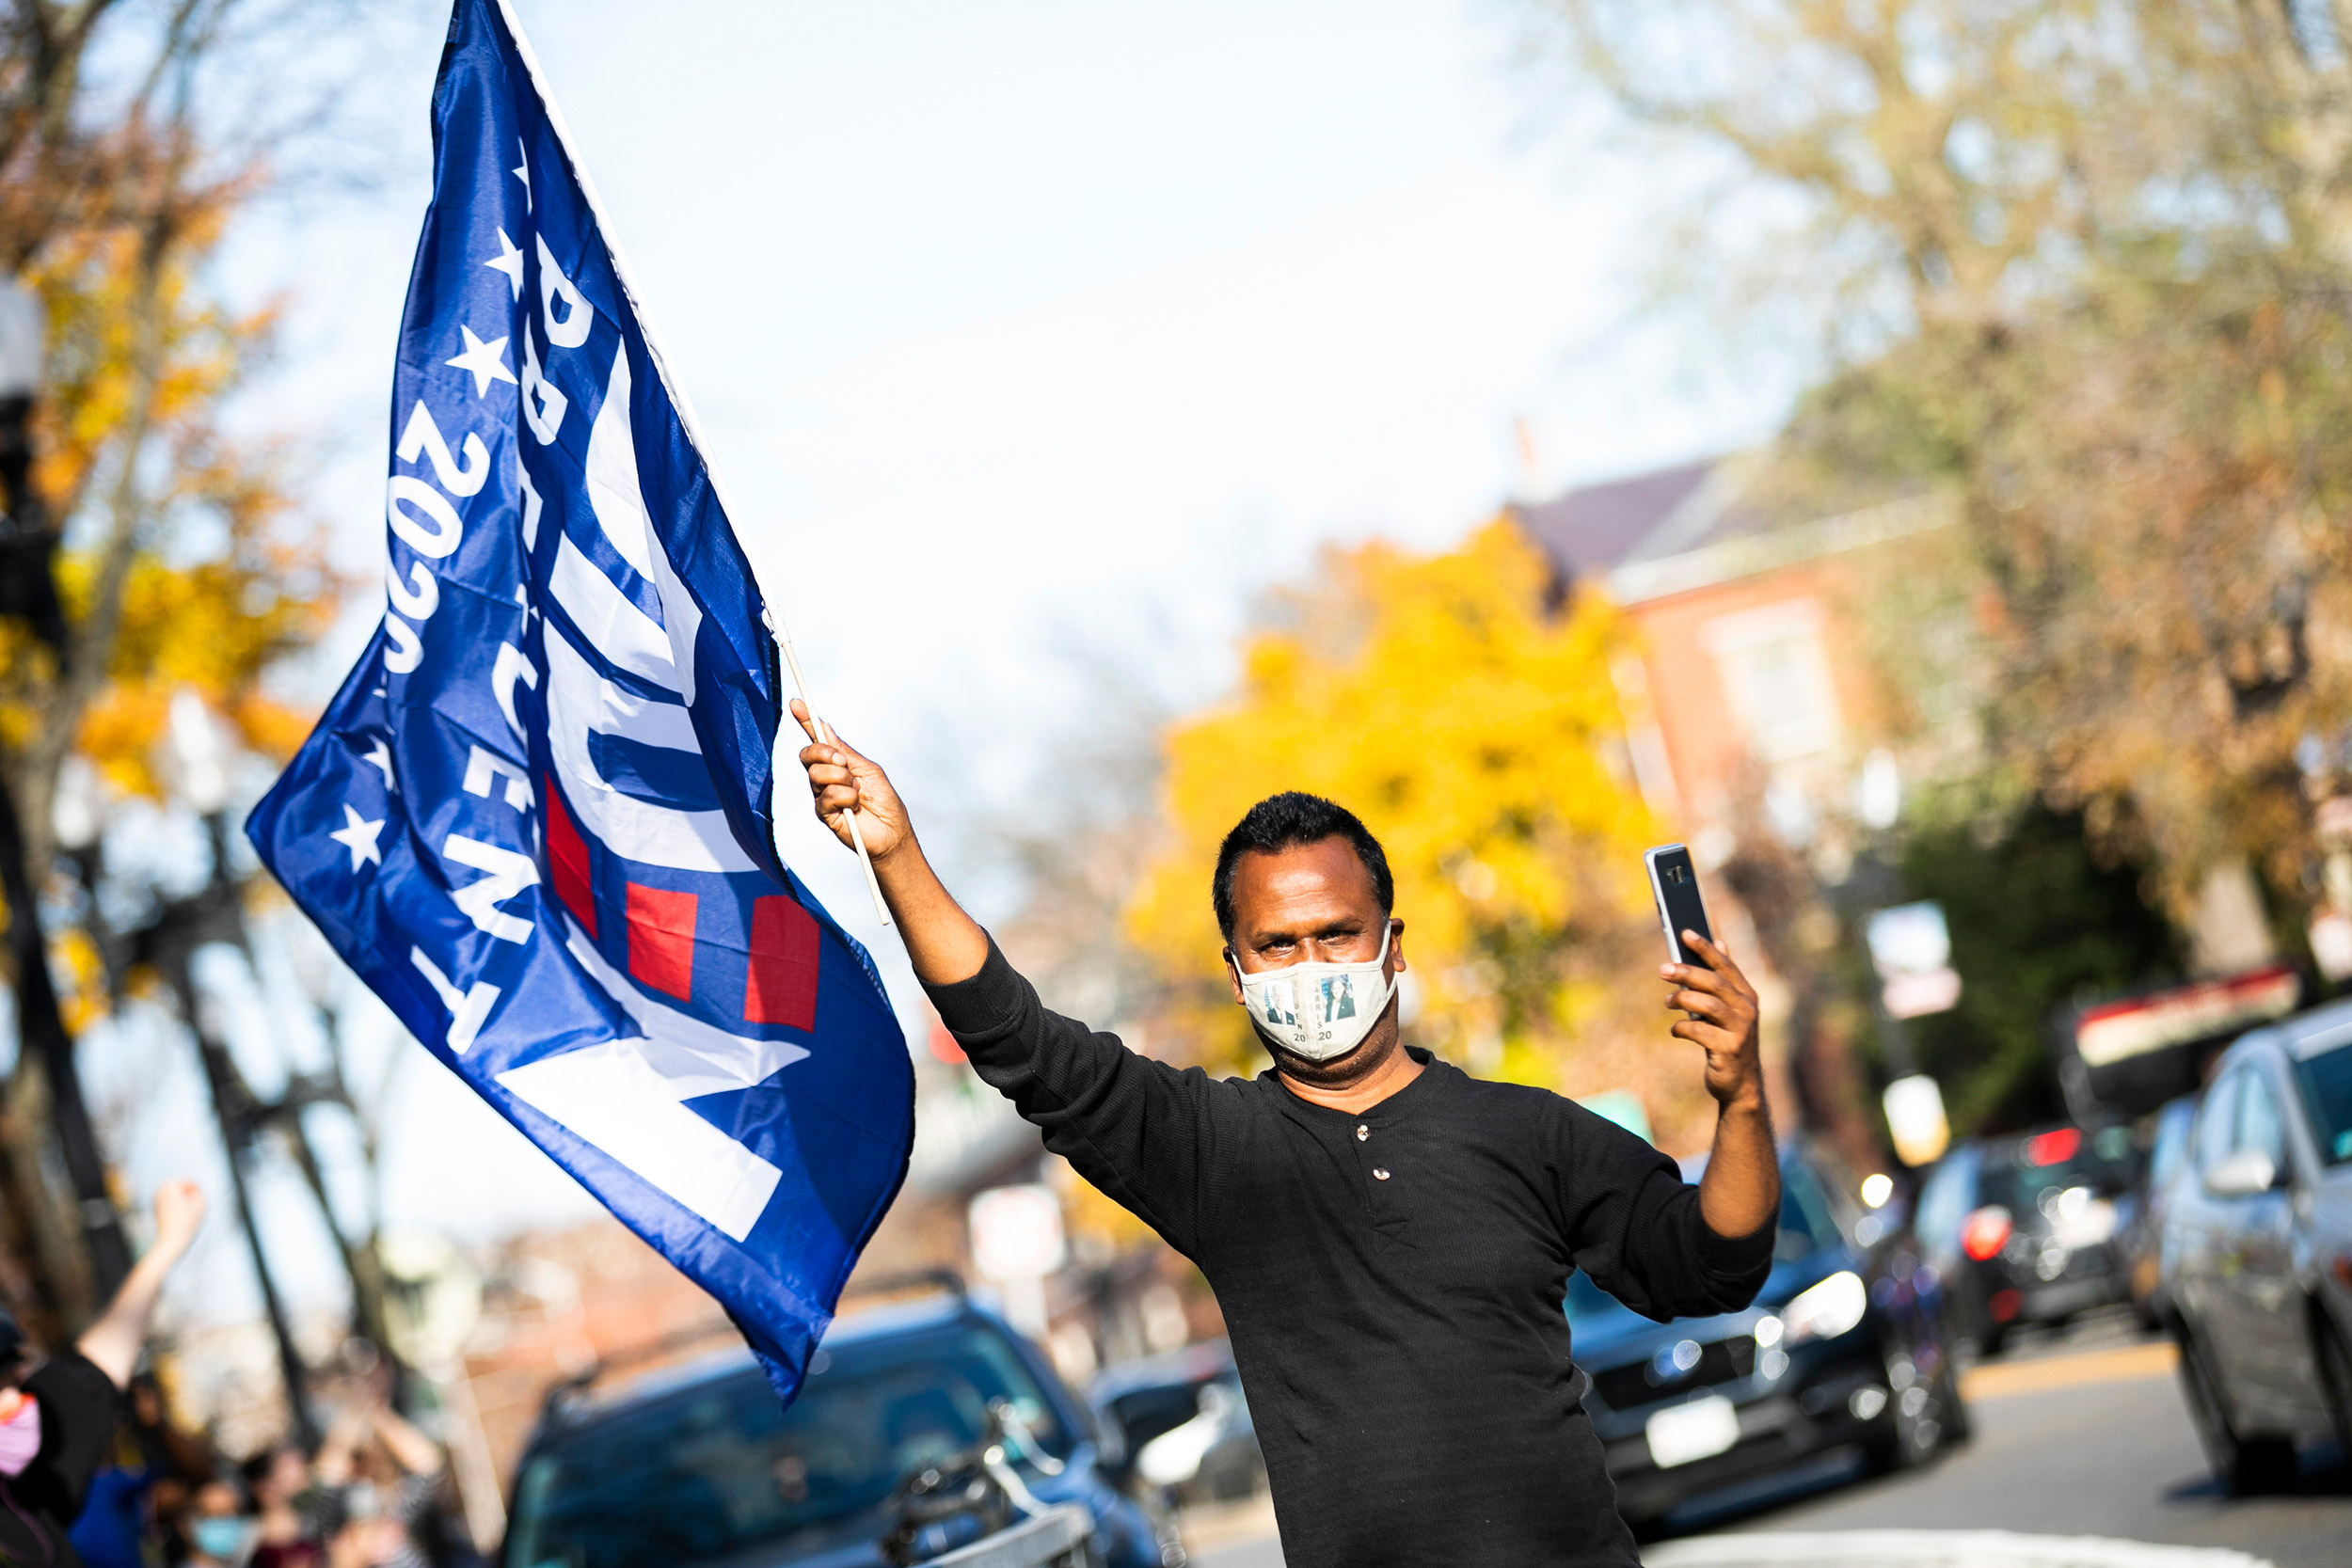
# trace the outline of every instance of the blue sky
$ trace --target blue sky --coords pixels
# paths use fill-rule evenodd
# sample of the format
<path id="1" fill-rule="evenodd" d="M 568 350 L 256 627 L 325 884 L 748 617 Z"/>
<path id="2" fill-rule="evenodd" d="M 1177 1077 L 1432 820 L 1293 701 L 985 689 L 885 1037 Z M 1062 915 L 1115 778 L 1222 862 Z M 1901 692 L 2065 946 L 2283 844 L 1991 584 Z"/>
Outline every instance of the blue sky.
<path id="1" fill-rule="evenodd" d="M 519 13 L 709 439 L 742 535 L 832 716 L 884 761 L 906 756 L 910 793 L 954 787 L 941 751 L 974 750 L 970 775 L 1013 780 L 1042 736 L 1071 724 L 1073 651 L 1143 667 L 1180 701 L 1216 694 L 1252 594 L 1308 569 L 1319 544 L 1382 535 L 1433 547 L 1458 538 L 1504 499 L 1755 440 L 1786 404 L 1773 375 L 1712 364 L 1689 326 L 1633 319 L 1651 225 L 1683 176 L 1675 165 L 1612 151 L 1513 56 L 1524 13 L 1502 1 L 1184 0 L 811 3 L 807 0 L 516 1 Z M 228 269 L 242 288 L 289 291 L 287 352 L 250 417 L 313 440 L 326 455 L 314 499 L 355 570 L 381 560 L 385 397 L 403 288 L 424 201 L 437 22 L 367 81 L 396 177 L 368 198 L 288 209 L 252 227 Z M 421 1054 L 402 1074 L 388 1169 L 395 1216 L 481 1234 L 584 1211 L 578 1190 Z M 904 961 L 867 908 L 853 863 L 794 812 L 782 846 L 905 990 Z M 220 1226 L 201 1269 L 206 1297 L 225 1307 L 245 1290 Z M 341 672 L 376 611 L 361 610 L 314 673 L 323 691 Z M 157 1137 L 142 1167 L 193 1145 Z M 1513 433 L 1523 420 L 1534 440 L 1532 474 Z"/>

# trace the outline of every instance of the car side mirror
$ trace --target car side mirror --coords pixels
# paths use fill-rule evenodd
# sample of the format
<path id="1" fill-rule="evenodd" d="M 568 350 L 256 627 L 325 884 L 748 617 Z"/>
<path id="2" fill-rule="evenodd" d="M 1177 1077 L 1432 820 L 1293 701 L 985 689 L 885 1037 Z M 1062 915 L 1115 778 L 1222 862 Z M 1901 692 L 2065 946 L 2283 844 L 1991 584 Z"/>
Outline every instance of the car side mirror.
<path id="1" fill-rule="evenodd" d="M 2204 1183 L 2208 1191 L 2217 1196 L 2233 1197 L 2255 1196 L 2271 1190 L 2280 1183 L 2280 1172 L 2268 1155 L 2254 1149 L 2244 1149 L 2230 1154 L 2204 1174 Z"/>

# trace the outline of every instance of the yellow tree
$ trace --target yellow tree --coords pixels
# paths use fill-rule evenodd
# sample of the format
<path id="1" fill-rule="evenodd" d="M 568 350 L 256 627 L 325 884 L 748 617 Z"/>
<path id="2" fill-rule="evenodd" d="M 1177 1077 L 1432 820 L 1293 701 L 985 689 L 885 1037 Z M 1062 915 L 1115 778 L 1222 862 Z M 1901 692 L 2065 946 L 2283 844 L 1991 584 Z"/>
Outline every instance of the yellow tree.
<path id="1" fill-rule="evenodd" d="M 49 352 L 32 433 L 40 459 L 29 484 L 9 478 L 7 602 L 26 619 L 0 621 L 0 873 L 23 1051 L 0 1112 L 0 1210 L 18 1255 L 38 1258 L 37 1276 L 0 1276 L 9 1297 L 70 1324 L 120 1275 L 128 1256 L 73 1069 L 72 1034 L 51 983 L 39 908 L 60 871 L 51 833 L 53 804 L 70 756 L 86 750 L 122 788 L 153 790 L 149 763 L 171 691 L 192 687 L 266 750 L 284 744 L 289 718 L 258 697 L 262 668 L 313 633 L 331 587 L 312 549 L 284 532 L 290 485 L 279 453 L 231 436 L 222 412 L 268 331 L 267 316 L 236 317 L 207 295 L 208 264 L 229 222 L 270 178 L 313 104 L 276 77 L 269 47 L 316 46 L 301 0 L 185 0 L 167 8 L 123 8 L 106 0 L 10 0 L 0 40 L 0 256 L 47 307 Z M 55 1192 L 51 1167 L 61 1165 L 70 1192 Z"/>
<path id="2" fill-rule="evenodd" d="M 126 541 L 69 544 L 56 569 L 68 625 L 79 632 L 87 668 L 66 669 L 18 623 L 0 651 L 0 736 L 26 774 L 51 752 L 83 752 L 119 791 L 160 797 L 154 752 L 172 694 L 192 689 L 236 726 L 248 746 L 282 757 L 299 743 L 303 716 L 261 693 L 263 673 L 323 629 L 337 590 L 317 531 L 294 527 L 294 494 L 286 453 L 274 443 L 240 440 L 223 432 L 220 416 L 249 363 L 268 347 L 269 314 L 232 315 L 197 293 L 190 282 L 219 232 L 209 223 L 160 282 L 161 355 L 143 436 L 164 458 L 135 481 L 137 524 Z M 122 235 L 62 250 L 37 277 L 53 323 L 52 372 L 40 474 L 42 490 L 75 511 L 103 461 L 119 466 L 134 387 L 142 377 L 130 325 L 132 274 L 141 263 Z M 18 785 L 30 796 L 48 780 L 24 779 Z"/>
<path id="3" fill-rule="evenodd" d="M 1415 1038 L 1476 1069 L 1578 1092 L 1626 1085 L 1644 1092 L 1662 1131 L 1689 1111 L 1687 1085 L 1665 1058 L 1645 978 L 1657 939 L 1638 859 L 1653 827 L 1622 767 L 1621 720 L 1607 664 L 1622 627 L 1605 602 L 1581 594 L 1562 604 L 1546 562 L 1514 527 L 1497 520 L 1454 551 L 1422 557 L 1382 543 L 1326 555 L 1311 585 L 1278 597 L 1279 623 L 1250 640 L 1241 688 L 1228 704 L 1178 723 L 1165 738 L 1165 850 L 1144 878 L 1126 915 L 1130 939 L 1161 968 L 1164 989 L 1152 1037 L 1182 1037 L 1195 1058 L 1224 1067 L 1262 1060 L 1241 1011 L 1230 1005 L 1208 895 L 1218 842 L 1253 801 L 1287 788 L 1325 795 L 1355 810 L 1383 842 L 1391 863 L 1419 1004 Z"/>

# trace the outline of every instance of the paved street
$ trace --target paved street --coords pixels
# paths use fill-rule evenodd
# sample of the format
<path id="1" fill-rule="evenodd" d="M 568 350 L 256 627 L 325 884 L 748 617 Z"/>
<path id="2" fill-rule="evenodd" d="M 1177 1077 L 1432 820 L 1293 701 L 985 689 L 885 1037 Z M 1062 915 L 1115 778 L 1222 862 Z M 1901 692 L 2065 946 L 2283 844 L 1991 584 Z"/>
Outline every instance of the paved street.
<path id="1" fill-rule="evenodd" d="M 1856 1481 L 1844 1470 L 1815 1474 L 1764 1495 L 1727 1498 L 1681 1522 L 1692 1530 L 1836 1530 L 1896 1528 L 2010 1530 L 2033 1534 L 2094 1535 L 2179 1544 L 2236 1547 L 2287 1568 L 2339 1568 L 2352 1560 L 2352 1477 L 2328 1454 L 2314 1455 L 2294 1495 L 2238 1500 L 2222 1497 L 2210 1480 L 2170 1370 L 2169 1346 L 2138 1339 L 2113 1320 L 2090 1325 L 2063 1340 L 2032 1344 L 1971 1374 L 1975 1440 L 1925 1471 L 1887 1479 Z M 1265 1517 L 1258 1540 L 1234 1540 L 1247 1516 L 1227 1521 L 1217 1543 L 1196 1559 L 1209 1568 L 1279 1568 L 1281 1558 Z"/>

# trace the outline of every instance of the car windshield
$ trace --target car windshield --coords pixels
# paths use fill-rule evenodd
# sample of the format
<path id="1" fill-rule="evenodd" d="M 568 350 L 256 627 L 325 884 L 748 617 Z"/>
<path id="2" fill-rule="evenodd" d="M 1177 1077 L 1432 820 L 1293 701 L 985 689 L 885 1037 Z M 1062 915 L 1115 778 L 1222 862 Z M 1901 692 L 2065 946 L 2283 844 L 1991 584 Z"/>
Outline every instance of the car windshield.
<path id="1" fill-rule="evenodd" d="M 670 1568 L 724 1558 L 759 1544 L 783 1553 L 828 1545 L 852 1533 L 882 1532 L 878 1511 L 903 1476 L 973 1445 L 993 1402 L 1006 1400 L 1049 1452 L 1065 1456 L 1070 1440 L 1036 1380 L 1003 1336 L 986 1325 L 967 1323 L 819 1350 L 795 1404 L 783 1410 L 761 1374 L 750 1370 L 605 1419 L 542 1450 L 518 1477 L 505 1568 Z"/>
<path id="2" fill-rule="evenodd" d="M 1821 1238 L 1836 1236 L 1825 1196 L 1808 1169 L 1800 1164 L 1783 1166 L 1783 1192 L 1774 1253 L 1775 1262 L 1799 1261 L 1827 1244 Z M 1572 1325 L 1589 1329 L 1608 1320 L 1629 1317 L 1631 1312 L 1580 1270 L 1569 1275 L 1564 1307 Z"/>
<path id="3" fill-rule="evenodd" d="M 1783 1190 L 1774 1251 L 1775 1262 L 1800 1261 L 1829 1243 L 1837 1234 L 1827 1198 L 1808 1168 L 1799 1164 L 1783 1166 Z"/>
<path id="4" fill-rule="evenodd" d="M 1983 1176 L 1982 1203 L 2002 1205 L 2018 1216 L 2050 1212 L 2060 1196 L 2073 1189 L 2086 1189 L 2092 1194 L 2111 1194 L 2124 1187 L 2130 1177 L 2129 1135 L 2121 1129 L 2107 1129 L 2095 1138 L 2075 1128 L 2060 1127 L 2023 1139 L 2001 1156 L 1987 1157 Z"/>
<path id="5" fill-rule="evenodd" d="M 2324 1159 L 2331 1164 L 2352 1160 L 2352 1044 L 2336 1046 L 2296 1061 L 2296 1076 L 2312 1125 L 2314 1140 Z"/>

